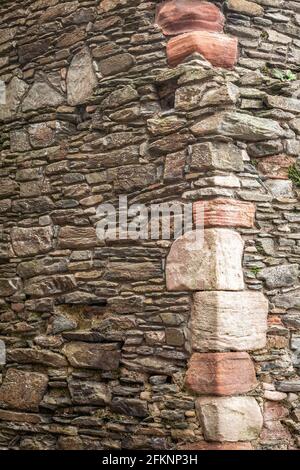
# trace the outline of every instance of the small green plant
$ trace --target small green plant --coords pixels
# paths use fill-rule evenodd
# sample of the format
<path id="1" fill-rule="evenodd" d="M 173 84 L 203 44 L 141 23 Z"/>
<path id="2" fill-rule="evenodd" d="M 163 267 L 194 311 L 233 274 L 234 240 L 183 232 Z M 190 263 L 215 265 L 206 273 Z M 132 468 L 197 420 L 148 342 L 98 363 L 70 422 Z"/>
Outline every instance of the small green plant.
<path id="1" fill-rule="evenodd" d="M 297 167 L 296 165 L 293 165 L 289 167 L 288 174 L 289 179 L 298 187 L 300 187 L 300 172 Z"/>
<path id="2" fill-rule="evenodd" d="M 259 273 L 262 268 L 255 266 L 250 268 L 250 272 L 252 272 L 255 276 Z"/>
<path id="3" fill-rule="evenodd" d="M 291 69 L 284 70 L 276 68 L 270 70 L 270 73 L 273 78 L 276 78 L 282 81 L 293 81 L 297 80 L 297 75 L 290 70 Z"/>

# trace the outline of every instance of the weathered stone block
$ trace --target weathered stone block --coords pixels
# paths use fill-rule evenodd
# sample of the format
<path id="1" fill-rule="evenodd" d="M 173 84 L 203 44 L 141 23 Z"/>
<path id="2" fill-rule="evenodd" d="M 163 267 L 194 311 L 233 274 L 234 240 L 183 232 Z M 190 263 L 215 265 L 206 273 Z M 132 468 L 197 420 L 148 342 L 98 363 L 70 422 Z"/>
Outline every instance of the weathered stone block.
<path id="1" fill-rule="evenodd" d="M 134 64 L 135 60 L 133 56 L 127 53 L 118 54 L 103 60 L 99 62 L 99 69 L 102 75 L 106 76 L 113 75 L 128 71 Z"/>
<path id="2" fill-rule="evenodd" d="M 76 287 L 76 282 L 73 276 L 69 275 L 59 275 L 49 277 L 43 276 L 38 276 L 31 279 L 26 280 L 24 284 L 24 289 L 25 293 L 31 296 L 36 297 L 40 297 L 68 292 L 72 290 Z"/>
<path id="3" fill-rule="evenodd" d="M 56 107 L 60 105 L 64 102 L 64 97 L 57 91 L 53 88 L 46 82 L 40 81 L 36 81 L 32 86 L 28 92 L 22 104 L 22 108 L 23 112 L 30 110 L 34 110 L 47 107 Z"/>
<path id="4" fill-rule="evenodd" d="M 64 367 L 68 365 L 66 360 L 63 356 L 59 354 L 45 349 L 25 348 L 17 348 L 13 349 L 9 349 L 7 352 L 7 358 L 9 362 L 15 362 L 21 364 L 38 364 L 50 367 Z"/>
<path id="5" fill-rule="evenodd" d="M 46 390 L 48 382 L 48 377 L 44 374 L 32 372 L 27 372 L 10 368 L 7 372 L 3 383 L 0 389 L 0 406 L 7 408 L 32 411 L 37 411 L 40 403 Z"/>
<path id="6" fill-rule="evenodd" d="M 225 19 L 221 11 L 213 4 L 205 1 L 201 2 L 197 2 L 190 0 L 184 0 L 180 2 L 172 0 L 163 3 L 158 6 L 156 16 L 155 23 L 161 27 L 164 34 L 167 35 L 178 34 L 191 31 L 205 31 L 222 32 L 223 30 Z"/>
<path id="7" fill-rule="evenodd" d="M 257 168 L 259 172 L 268 178 L 273 179 L 288 179 L 289 168 L 295 163 L 295 158 L 284 155 L 276 155 L 278 156 L 273 156 L 259 159 L 258 163 Z"/>
<path id="8" fill-rule="evenodd" d="M 130 398 L 116 397 L 112 399 L 111 407 L 112 411 L 119 414 L 122 414 L 144 418 L 148 416 L 149 412 L 148 411 L 147 402 L 138 399 Z"/>
<path id="9" fill-rule="evenodd" d="M 19 290 L 21 286 L 21 282 L 19 278 L 0 278 L 0 296 L 3 297 L 7 297 L 12 295 Z"/>
<path id="10" fill-rule="evenodd" d="M 254 397 L 220 397 L 216 398 L 212 397 L 205 397 L 197 399 L 196 403 L 197 413 L 202 426 L 205 438 L 210 441 L 227 441 L 231 442 L 240 441 L 250 441 L 258 438 L 263 424 L 263 417 L 259 406 Z"/>
<path id="11" fill-rule="evenodd" d="M 206 107 L 223 106 L 236 104 L 239 96 L 239 88 L 233 84 L 229 82 L 222 85 L 224 86 L 208 89 L 206 92 L 207 85 L 188 85 L 178 88 L 175 94 L 175 109 L 181 111 L 187 111 L 195 108 Z"/>
<path id="12" fill-rule="evenodd" d="M 120 357 L 120 352 L 116 344 L 96 344 L 81 342 L 71 342 L 65 345 L 63 350 L 70 363 L 73 367 L 93 369 L 109 370 L 118 369 Z"/>
<path id="13" fill-rule="evenodd" d="M 290 264 L 286 265 L 283 265 L 268 267 L 261 270 L 257 275 L 258 279 L 265 281 L 266 285 L 269 289 L 273 289 L 281 287 L 286 287 L 291 286 L 295 284 L 298 278 L 299 272 L 299 268 L 298 264 Z"/>
<path id="14" fill-rule="evenodd" d="M 167 43 L 167 55 L 170 66 L 175 66 L 181 63 L 191 55 L 198 52 L 214 66 L 231 69 L 236 64 L 238 55 L 238 43 L 237 38 L 224 35 L 224 34 L 200 31 L 182 34 L 173 38 Z"/>
<path id="15" fill-rule="evenodd" d="M 215 198 L 217 199 L 199 201 L 193 204 L 193 213 L 196 226 L 203 226 L 203 222 L 205 227 L 240 227 L 251 228 L 254 224 L 255 208 L 254 204 L 227 198 Z"/>
<path id="16" fill-rule="evenodd" d="M 172 246 L 166 262 L 166 275 L 167 289 L 171 291 L 202 290 L 242 290 L 244 286 L 241 263 L 243 248 L 243 242 L 239 234 L 231 230 L 225 229 L 205 229 L 202 237 L 198 235 L 200 230 L 189 232 L 176 240 Z"/>
<path id="17" fill-rule="evenodd" d="M 109 404 L 111 400 L 111 393 L 109 389 L 106 384 L 88 381 L 70 380 L 68 384 L 73 404 L 93 406 L 103 406 Z"/>
<path id="18" fill-rule="evenodd" d="M 264 11 L 263 7 L 255 2 L 246 0 L 227 0 L 226 5 L 228 9 L 234 12 L 247 15 L 250 16 L 259 16 L 263 15 Z"/>
<path id="19" fill-rule="evenodd" d="M 17 256 L 27 256 L 45 253 L 49 252 L 52 247 L 53 241 L 53 231 L 51 227 L 36 227 L 28 228 L 14 227 L 11 231 L 11 241 L 13 249 Z"/>
<path id="20" fill-rule="evenodd" d="M 96 234 L 96 231 L 94 227 L 81 227 L 65 226 L 60 229 L 58 242 L 60 248 L 77 249 L 83 249 L 90 248 L 96 246 L 98 242 Z"/>
<path id="21" fill-rule="evenodd" d="M 233 111 L 234 112 L 224 112 L 216 113 L 211 116 L 200 121 L 191 127 L 191 131 L 197 136 L 205 136 L 212 134 L 227 136 L 235 139 L 249 141 L 258 141 L 268 139 L 275 139 L 285 134 L 279 123 L 270 119 L 256 117 L 246 114 Z"/>
<path id="22" fill-rule="evenodd" d="M 191 341 L 192 349 L 200 351 L 218 351 L 231 350 L 238 351 L 259 349 L 264 347 L 266 343 L 267 320 L 268 308 L 268 302 L 262 293 L 249 291 L 239 292 L 234 292 L 216 291 L 214 292 L 198 292 L 194 294 L 194 301 L 190 323 Z"/>
<path id="23" fill-rule="evenodd" d="M 194 353 L 191 357 L 185 379 L 185 384 L 188 389 L 197 394 L 204 395 L 215 395 L 222 396 L 240 394 L 246 393 L 256 387 L 257 384 L 253 362 L 248 354 L 244 352 L 229 352 L 227 353 Z"/>
<path id="24" fill-rule="evenodd" d="M 202 142 L 199 144 L 192 145 L 191 166 L 191 170 L 198 171 L 213 170 L 211 169 L 234 171 L 243 171 L 244 167 L 242 151 L 233 144 L 220 142 Z"/>
<path id="25" fill-rule="evenodd" d="M 68 103 L 73 106 L 86 102 L 93 92 L 94 87 L 97 85 L 97 78 L 93 66 L 91 57 L 88 48 L 85 48 L 74 55 L 69 68 L 67 76 L 67 89 Z"/>

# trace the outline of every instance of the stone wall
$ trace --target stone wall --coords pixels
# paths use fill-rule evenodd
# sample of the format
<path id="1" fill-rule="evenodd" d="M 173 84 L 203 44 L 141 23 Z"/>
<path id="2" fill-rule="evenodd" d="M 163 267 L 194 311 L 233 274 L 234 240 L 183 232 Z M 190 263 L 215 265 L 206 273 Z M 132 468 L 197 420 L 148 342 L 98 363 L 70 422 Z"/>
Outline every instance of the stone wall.
<path id="1" fill-rule="evenodd" d="M 300 50 L 300 2 L 279 0 L 171 1 L 163 4 L 136 0 L 43 0 L 2 1 L 0 7 L 0 78 L 6 85 L 6 104 L 0 104 L 1 145 L 0 226 L 0 339 L 7 347 L 6 365 L 0 366 L 0 449 L 251 449 L 293 449 L 300 445 L 299 433 L 300 295 L 298 271 L 300 207 L 298 201 L 300 174 L 296 163 L 299 152 L 300 112 L 298 69 Z M 197 229 L 197 208 L 204 214 L 204 245 L 197 251 L 188 250 L 195 231 L 176 240 L 99 240 L 96 235 L 97 207 L 101 202 L 117 204 L 120 195 L 127 194 L 129 203 L 193 202 Z"/>

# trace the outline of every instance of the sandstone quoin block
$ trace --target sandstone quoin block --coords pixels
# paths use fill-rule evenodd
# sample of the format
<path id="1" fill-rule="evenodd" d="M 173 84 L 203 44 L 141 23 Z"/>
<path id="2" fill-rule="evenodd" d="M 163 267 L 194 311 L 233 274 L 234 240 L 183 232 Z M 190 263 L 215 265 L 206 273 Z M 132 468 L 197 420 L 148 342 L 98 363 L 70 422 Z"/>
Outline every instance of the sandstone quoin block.
<path id="1" fill-rule="evenodd" d="M 228 69 L 232 69 L 237 62 L 238 54 L 238 42 L 237 38 L 228 36 L 220 33 L 211 33 L 203 31 L 199 31 L 195 32 L 185 33 L 171 39 L 167 45 L 167 55 L 169 66 L 175 66 L 181 63 L 191 55 L 195 53 L 199 53 L 214 66 Z"/>
<path id="2" fill-rule="evenodd" d="M 231 442 L 242 441 L 251 441 L 258 438 L 263 424 L 263 417 L 259 406 L 254 397 L 204 397 L 196 400 L 196 408 L 200 423 L 202 425 L 205 438 L 209 441 L 227 441 Z"/>
<path id="3" fill-rule="evenodd" d="M 191 318 L 189 326 L 191 339 L 192 348 L 196 351 L 225 351 L 223 350 L 243 351 L 260 349 L 264 347 L 266 343 L 267 320 L 268 308 L 268 301 L 262 293 L 247 291 L 235 292 L 221 291 L 209 292 L 198 292 L 194 294 Z"/>
<path id="4" fill-rule="evenodd" d="M 228 352 L 226 353 L 194 353 L 190 359 L 185 379 L 185 384 L 188 389 L 196 394 L 203 395 L 215 395 L 219 396 L 236 395 L 246 393 L 256 387 L 257 384 L 253 362 L 248 354 L 244 352 Z"/>
<path id="5" fill-rule="evenodd" d="M 161 3 L 157 8 L 155 23 L 161 27 L 164 34 L 167 35 L 173 35 L 193 31 L 203 31 L 222 32 L 224 26 L 225 20 L 224 16 L 218 7 L 211 3 L 205 1 L 181 0 L 179 3 L 178 0 L 171 0 Z"/>
<path id="6" fill-rule="evenodd" d="M 241 264 L 243 249 L 243 242 L 239 234 L 230 229 L 205 229 L 201 238 L 202 230 L 189 232 L 185 234 L 174 242 L 166 261 L 166 277 L 167 289 L 171 291 L 187 291 L 224 290 L 242 290 L 244 286 L 243 276 Z M 199 239 L 196 237 L 198 232 Z"/>
<path id="7" fill-rule="evenodd" d="M 255 208 L 254 204 L 237 200 L 226 198 L 217 198 L 212 200 L 197 201 L 197 202 L 193 204 L 193 209 L 194 221 L 196 226 L 213 227 L 238 227 L 251 228 L 254 224 Z"/>

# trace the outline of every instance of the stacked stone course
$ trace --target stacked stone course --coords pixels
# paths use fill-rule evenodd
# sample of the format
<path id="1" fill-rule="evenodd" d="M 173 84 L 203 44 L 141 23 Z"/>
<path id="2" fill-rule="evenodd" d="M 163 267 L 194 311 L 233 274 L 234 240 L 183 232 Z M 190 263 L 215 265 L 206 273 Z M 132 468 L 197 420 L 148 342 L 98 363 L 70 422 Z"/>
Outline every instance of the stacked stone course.
<path id="1" fill-rule="evenodd" d="M 300 344 L 298 159 L 299 151 L 299 1 L 242 0 L 145 2 L 138 0 L 17 0 L 1 2 L 0 47 L 0 79 L 6 86 L 6 104 L 0 94 L 0 172 L 0 337 L 7 349 L 6 365 L 0 365 L 0 449 L 192 449 L 207 450 L 294 449 L 299 447 Z M 99 240 L 96 235 L 97 209 L 100 202 L 117 204 L 121 194 L 127 194 L 129 203 L 191 202 L 194 208 L 194 230 L 175 240 Z M 197 245 L 196 230 L 204 222 L 204 243 Z"/>

